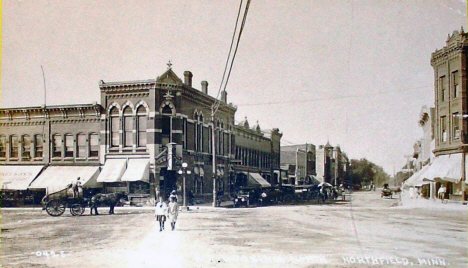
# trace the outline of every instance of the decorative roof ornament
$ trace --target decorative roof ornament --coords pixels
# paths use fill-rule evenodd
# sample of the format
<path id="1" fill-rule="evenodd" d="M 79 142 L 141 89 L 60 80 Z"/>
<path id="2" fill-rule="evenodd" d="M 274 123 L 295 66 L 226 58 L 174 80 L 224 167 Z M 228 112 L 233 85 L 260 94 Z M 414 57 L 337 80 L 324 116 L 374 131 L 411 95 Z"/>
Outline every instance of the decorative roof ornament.
<path id="1" fill-rule="evenodd" d="M 175 96 L 171 95 L 171 91 L 168 90 L 167 93 L 163 96 L 166 100 L 170 100 Z"/>
<path id="2" fill-rule="evenodd" d="M 168 70 L 172 68 L 172 64 L 170 60 L 169 60 L 167 64 L 168 68 Z"/>

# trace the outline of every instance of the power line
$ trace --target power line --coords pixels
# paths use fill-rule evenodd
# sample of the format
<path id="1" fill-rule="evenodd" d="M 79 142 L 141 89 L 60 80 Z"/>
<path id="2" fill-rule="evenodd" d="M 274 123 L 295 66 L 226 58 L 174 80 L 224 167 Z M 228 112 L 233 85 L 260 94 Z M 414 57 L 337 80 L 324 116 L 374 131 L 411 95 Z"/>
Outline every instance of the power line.
<path id="1" fill-rule="evenodd" d="M 250 106 L 271 105 L 279 104 L 296 103 L 303 103 L 315 101 L 324 101 L 331 100 L 344 99 L 357 98 L 385 94 L 398 92 L 407 91 L 413 89 L 417 89 L 426 88 L 426 86 L 420 86 L 422 87 L 418 87 L 407 89 L 388 91 L 377 92 L 373 93 L 360 94 L 354 95 L 342 96 L 326 98 L 320 98 L 301 100 L 287 101 L 271 102 L 255 103 L 251 103 L 239 104 L 236 106 Z"/>
<path id="2" fill-rule="evenodd" d="M 222 85 L 223 85 L 225 76 L 229 62 L 230 57 L 232 49 L 234 42 L 235 37 L 237 30 L 238 21 L 240 16 L 240 14 L 242 7 L 243 0 L 241 0 L 237 16 L 234 30 L 233 34 L 229 51 L 228 56 L 226 60 L 225 68 L 223 73 L 222 80 L 220 84 L 218 92 L 216 96 L 216 98 L 217 100 L 221 91 Z"/>
<path id="3" fill-rule="evenodd" d="M 224 84 L 224 88 L 223 90 L 225 91 L 229 80 L 233 65 L 236 56 L 240 41 L 243 30 L 244 29 L 247 16 L 251 0 L 248 0 L 245 8 L 243 18 L 239 32 L 237 39 L 237 41 L 233 56 L 231 62 L 228 74 L 226 80 Z M 212 115 L 214 116 L 218 109 L 220 105 L 221 101 L 217 97 L 215 102 L 213 106 L 213 111 Z M 218 92 L 218 96 L 221 91 L 219 90 Z M 236 29 L 237 27 L 237 19 L 236 21 Z M 222 84 L 221 83 L 220 88 L 221 89 Z M 242 0 L 241 1 L 241 7 L 242 5 Z"/>

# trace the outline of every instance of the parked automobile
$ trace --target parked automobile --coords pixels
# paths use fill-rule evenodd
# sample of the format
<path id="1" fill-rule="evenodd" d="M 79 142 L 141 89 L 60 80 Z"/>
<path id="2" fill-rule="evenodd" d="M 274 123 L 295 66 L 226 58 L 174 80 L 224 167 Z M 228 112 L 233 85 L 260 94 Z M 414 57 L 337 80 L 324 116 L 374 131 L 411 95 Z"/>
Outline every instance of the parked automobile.
<path id="1" fill-rule="evenodd" d="M 250 203 L 250 197 L 251 195 L 249 190 L 243 189 L 244 190 L 239 190 L 239 191 L 233 200 L 234 206 L 235 207 L 243 207 L 241 206 L 249 207 Z"/>

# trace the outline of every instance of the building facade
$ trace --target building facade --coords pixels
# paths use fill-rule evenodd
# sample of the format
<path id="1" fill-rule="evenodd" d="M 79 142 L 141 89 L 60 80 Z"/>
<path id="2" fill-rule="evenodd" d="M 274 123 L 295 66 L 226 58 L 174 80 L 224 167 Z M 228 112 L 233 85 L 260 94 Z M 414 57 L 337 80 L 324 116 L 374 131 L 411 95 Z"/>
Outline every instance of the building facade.
<path id="1" fill-rule="evenodd" d="M 327 182 L 335 186 L 339 186 L 341 184 L 345 185 L 348 177 L 349 165 L 349 160 L 346 153 L 342 152 L 340 146 L 338 145 L 335 147 L 331 146 L 329 142 L 325 145 L 320 145 L 316 152 L 316 165 L 317 179 L 321 182 Z"/>
<path id="2" fill-rule="evenodd" d="M 317 174 L 316 169 L 316 149 L 315 145 L 311 144 L 304 144 L 300 145 L 282 146 L 281 149 L 281 165 L 283 170 L 288 170 L 288 179 L 285 183 L 296 185 L 309 185 L 315 182 L 317 182 L 316 177 Z"/>
<path id="3" fill-rule="evenodd" d="M 83 179 L 85 188 L 93 188 L 103 192 L 127 191 L 133 198 L 146 198 L 159 193 L 167 196 L 172 190 L 190 192 L 197 198 L 210 200 L 216 194 L 221 195 L 235 190 L 237 176 L 252 173 L 259 174 L 258 180 L 264 179 L 274 182 L 274 171 L 279 169 L 279 145 L 282 134 L 276 128 L 265 136 L 258 125 L 253 129 L 235 125 L 234 119 L 237 108 L 227 102 L 227 93 L 222 91 L 220 100 L 208 95 L 208 82 L 201 81 L 201 91 L 192 86 L 193 74 L 187 70 L 182 81 L 168 64 L 168 69 L 156 79 L 134 81 L 100 82 L 101 104 L 0 109 L 0 162 L 2 174 L 2 189 L 6 190 L 27 171 L 27 166 L 35 166 L 34 171 L 30 168 L 21 188 L 28 191 L 34 187 L 46 193 L 65 187 L 79 175 Z M 182 163 L 186 163 L 191 173 L 178 174 Z M 61 180 L 59 174 L 65 174 Z"/>
<path id="4" fill-rule="evenodd" d="M 467 50 L 468 42 L 463 27 L 460 31 L 455 31 L 451 34 L 449 34 L 444 47 L 433 52 L 431 56 L 431 62 L 434 72 L 435 116 L 435 126 L 434 133 L 435 147 L 434 151 L 435 157 L 429 177 L 435 180 L 435 192 L 443 183 L 447 188 L 447 198 L 466 200 L 466 188 L 465 184 L 466 176 L 466 156 L 468 135 L 466 119 L 468 115 L 468 109 L 466 85 Z"/>

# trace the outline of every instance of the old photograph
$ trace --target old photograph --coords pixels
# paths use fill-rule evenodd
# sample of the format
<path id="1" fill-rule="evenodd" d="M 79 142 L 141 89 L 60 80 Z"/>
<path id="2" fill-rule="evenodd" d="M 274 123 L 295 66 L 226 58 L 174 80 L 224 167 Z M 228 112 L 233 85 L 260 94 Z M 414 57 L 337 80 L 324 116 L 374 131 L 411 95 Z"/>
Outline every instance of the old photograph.
<path id="1" fill-rule="evenodd" d="M 48 268 L 233 267 L 468 267 L 468 210 L 466 190 L 468 167 L 467 0 L 222 0 L 2 0 L 1 7 L 0 152 L 0 268 Z"/>

